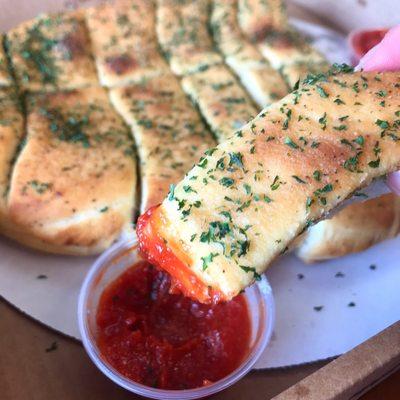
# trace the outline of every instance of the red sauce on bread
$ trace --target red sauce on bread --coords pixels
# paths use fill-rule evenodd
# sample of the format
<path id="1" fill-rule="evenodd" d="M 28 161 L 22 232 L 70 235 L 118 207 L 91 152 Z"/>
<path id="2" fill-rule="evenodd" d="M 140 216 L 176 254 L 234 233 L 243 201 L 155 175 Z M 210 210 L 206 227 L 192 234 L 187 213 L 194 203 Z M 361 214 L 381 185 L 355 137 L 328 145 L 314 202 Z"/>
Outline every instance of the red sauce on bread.
<path id="1" fill-rule="evenodd" d="M 182 251 L 178 245 L 171 247 L 171 242 L 167 245 L 161 237 L 157 234 L 159 226 L 163 223 L 159 205 L 151 208 L 139 217 L 136 230 L 138 238 L 140 251 L 147 260 L 154 265 L 168 272 L 172 280 L 172 291 L 178 291 L 191 298 L 199 301 L 203 303 L 216 303 L 224 299 L 222 294 L 215 290 L 213 290 L 206 285 L 193 273 L 188 266 L 189 261 L 187 255 Z"/>

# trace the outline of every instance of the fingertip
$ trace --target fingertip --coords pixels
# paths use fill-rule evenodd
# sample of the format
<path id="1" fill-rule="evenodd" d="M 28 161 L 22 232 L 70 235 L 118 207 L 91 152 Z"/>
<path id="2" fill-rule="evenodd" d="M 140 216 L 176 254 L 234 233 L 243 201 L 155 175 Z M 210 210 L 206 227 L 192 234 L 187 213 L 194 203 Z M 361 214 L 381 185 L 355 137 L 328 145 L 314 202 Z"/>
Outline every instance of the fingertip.
<path id="1" fill-rule="evenodd" d="M 393 192 L 399 196 L 400 196 L 400 171 L 398 171 L 388 175 L 387 180 L 387 184 L 388 186 L 392 191 Z"/>
<path id="2" fill-rule="evenodd" d="M 386 71 L 395 71 L 400 69 L 400 47 L 398 44 L 400 40 L 400 24 L 388 31 L 383 40 L 364 55 L 361 59 L 357 68 L 358 70 L 362 69 L 366 71 L 377 71 L 381 72 Z"/>

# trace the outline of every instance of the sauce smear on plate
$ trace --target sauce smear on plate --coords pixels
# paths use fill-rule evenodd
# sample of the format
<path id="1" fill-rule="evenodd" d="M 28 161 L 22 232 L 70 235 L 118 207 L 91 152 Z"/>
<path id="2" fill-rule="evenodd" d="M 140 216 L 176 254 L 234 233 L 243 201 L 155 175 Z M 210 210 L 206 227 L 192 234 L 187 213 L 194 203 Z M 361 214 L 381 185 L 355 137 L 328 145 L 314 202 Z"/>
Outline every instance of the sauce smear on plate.
<path id="1" fill-rule="evenodd" d="M 251 334 L 251 323 L 246 299 L 241 295 L 226 303 L 210 304 L 202 304 L 180 294 L 170 293 L 171 281 L 167 273 L 156 268 L 146 261 L 140 261 L 126 271 L 105 289 L 100 299 L 97 314 L 98 337 L 97 341 L 102 356 L 118 371 L 129 379 L 145 385 L 162 389 L 187 389 L 199 387 L 221 379 L 234 371 L 248 354 Z"/>

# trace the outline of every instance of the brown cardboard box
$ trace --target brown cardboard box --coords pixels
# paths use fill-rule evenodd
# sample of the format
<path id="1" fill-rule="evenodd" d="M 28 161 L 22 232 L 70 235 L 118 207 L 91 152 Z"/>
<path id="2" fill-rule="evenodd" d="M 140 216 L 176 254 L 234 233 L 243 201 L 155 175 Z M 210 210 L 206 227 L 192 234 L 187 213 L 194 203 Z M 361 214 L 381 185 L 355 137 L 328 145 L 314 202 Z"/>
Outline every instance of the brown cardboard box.
<path id="1" fill-rule="evenodd" d="M 120 388 L 109 380 L 92 364 L 81 345 L 76 341 L 67 338 L 45 327 L 19 312 L 13 307 L 0 300 L 0 400 L 111 400 L 139 399 L 138 397 Z M 399 342 L 400 338 L 400 323 L 397 323 L 351 352 L 331 362 L 323 361 L 291 368 L 252 372 L 228 389 L 212 397 L 213 400 L 266 400 L 278 395 L 275 399 L 293 400 L 356 399 L 366 390 L 370 390 L 361 400 L 398 400 L 400 396 L 400 370 L 371 391 L 369 387 L 400 366 Z M 277 394 L 292 386 L 281 395 Z"/>
<path id="2" fill-rule="evenodd" d="M 400 321 L 399 321 L 375 336 L 325 366 L 278 396 L 273 399 L 278 400 L 288 400 L 297 399 L 318 400 L 322 399 L 327 400 L 337 400 L 354 399 L 358 398 L 365 392 L 380 381 L 400 368 Z M 397 396 L 400 398 L 400 388 Z"/>

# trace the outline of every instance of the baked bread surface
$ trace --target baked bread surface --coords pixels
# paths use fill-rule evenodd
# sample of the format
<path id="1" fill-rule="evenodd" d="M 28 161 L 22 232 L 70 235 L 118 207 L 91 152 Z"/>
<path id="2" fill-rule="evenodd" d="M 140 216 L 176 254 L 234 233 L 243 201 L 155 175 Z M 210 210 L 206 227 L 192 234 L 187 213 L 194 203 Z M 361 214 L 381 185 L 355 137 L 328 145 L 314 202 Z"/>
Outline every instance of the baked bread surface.
<path id="1" fill-rule="evenodd" d="M 158 214 L 158 233 L 176 255 L 184 253 L 187 266 L 205 285 L 229 298 L 237 294 L 261 274 L 274 258 L 286 250 L 291 241 L 307 227 L 316 222 L 358 189 L 367 185 L 375 179 L 400 167 L 399 122 L 400 108 L 400 75 L 396 73 L 350 73 L 348 66 L 338 66 L 330 73 L 311 76 L 293 93 L 266 109 L 231 138 L 209 152 L 163 202 Z M 189 192 L 184 190 L 188 185 L 192 188 Z"/>
<path id="2" fill-rule="evenodd" d="M 143 0 L 120 0 L 113 3 L 105 4 L 88 9 L 85 13 L 100 81 L 102 85 L 109 87 L 119 86 L 133 82 L 139 82 L 144 79 L 166 73 L 169 69 L 158 48 L 155 27 L 156 9 L 153 1 Z"/>
<path id="3" fill-rule="evenodd" d="M 134 146 L 128 128 L 111 106 L 106 92 L 101 88 L 89 88 L 73 91 L 29 96 L 27 114 L 27 132 L 26 143 L 20 153 L 13 170 L 7 203 L 8 212 L 6 221 L 2 228 L 3 233 L 21 242 L 49 252 L 69 254 L 94 254 L 105 249 L 118 238 L 123 230 L 129 229 L 135 203 L 136 174 Z"/>
<path id="4" fill-rule="evenodd" d="M 172 74 L 168 74 L 125 87 L 112 89 L 111 94 L 112 101 L 132 130 L 138 148 L 141 176 L 141 211 L 146 211 L 149 207 L 160 204 L 167 193 L 171 184 L 177 183 L 207 149 L 215 144 L 213 137 L 207 129 L 196 111 L 183 91 L 178 80 Z"/>
<path id="5" fill-rule="evenodd" d="M 282 0 L 238 0 L 238 20 L 242 29 L 252 40 L 256 41 L 260 38 L 264 37 L 266 32 L 272 30 L 285 30 L 288 24 L 286 11 Z"/>
<path id="6" fill-rule="evenodd" d="M 96 69 L 93 58 L 88 33 L 84 21 L 83 10 L 69 13 L 61 13 L 53 15 L 43 15 L 35 19 L 21 24 L 6 34 L 6 43 L 17 81 L 21 89 L 32 92 L 37 92 L 75 89 L 98 84 Z"/>
<path id="7" fill-rule="evenodd" d="M 157 32 L 158 40 L 163 51 L 169 62 L 173 73 L 177 75 L 185 75 L 193 73 L 213 65 L 220 64 L 223 62 L 221 55 L 215 50 L 213 40 L 208 27 L 210 0 L 157 0 Z"/>
<path id="8" fill-rule="evenodd" d="M 323 220 L 306 231 L 297 250 L 297 255 L 304 261 L 309 263 L 319 261 L 340 257 L 350 253 L 354 253 L 362 251 L 378 243 L 396 236 L 400 233 L 400 198 L 394 194 L 388 194 L 359 203 L 352 204 L 346 207 L 330 219 Z"/>
<path id="9" fill-rule="evenodd" d="M 237 21 L 237 14 L 238 12 L 236 0 L 214 0 L 212 4 L 212 9 L 210 22 L 216 44 L 224 56 L 225 61 L 238 77 L 243 85 L 255 101 L 260 107 L 264 107 L 281 98 L 288 93 L 288 89 L 286 84 L 279 72 L 273 69 L 259 51 L 256 46 L 246 39 L 241 31 Z"/>
<path id="10" fill-rule="evenodd" d="M 222 65 L 218 65 L 208 68 L 201 72 L 187 76 L 182 79 L 182 86 L 185 91 L 198 106 L 203 116 L 219 141 L 227 140 L 235 131 L 243 126 L 248 121 L 257 114 L 257 109 L 248 94 L 238 82 L 236 78 L 226 66 Z"/>

